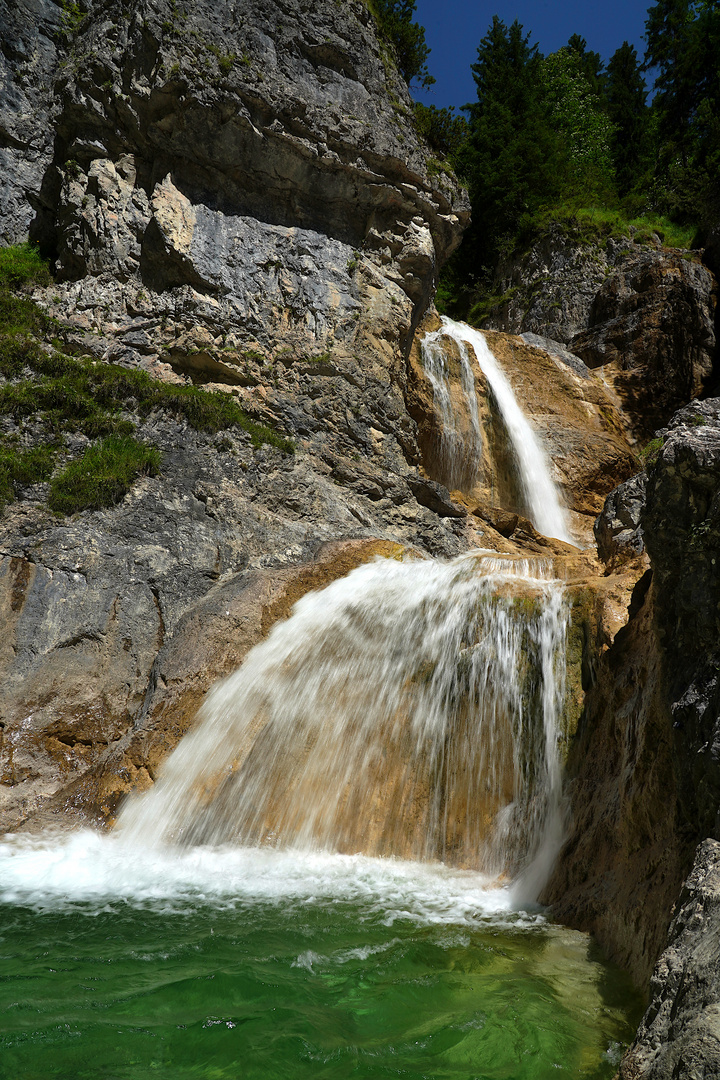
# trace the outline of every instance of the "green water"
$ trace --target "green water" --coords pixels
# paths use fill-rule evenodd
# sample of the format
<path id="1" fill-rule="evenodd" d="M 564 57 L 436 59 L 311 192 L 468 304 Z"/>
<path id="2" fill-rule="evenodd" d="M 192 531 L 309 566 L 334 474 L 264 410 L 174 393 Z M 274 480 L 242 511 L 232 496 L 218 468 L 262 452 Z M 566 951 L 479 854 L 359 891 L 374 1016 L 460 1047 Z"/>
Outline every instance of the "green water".
<path id="1" fill-rule="evenodd" d="M 100 852 L 91 848 L 81 860 L 35 852 L 29 868 L 20 857 L 0 859 L 7 884 L 0 892 L 0 1076 L 14 1080 L 156 1078 L 219 1080 L 439 1078 L 470 1080 L 548 1080 L 613 1077 L 620 1046 L 631 1039 L 639 1004 L 623 974 L 603 964 L 585 936 L 550 925 L 538 914 L 489 909 L 472 876 L 389 862 L 387 872 L 381 860 L 272 863 L 269 869 L 256 861 L 215 866 L 208 889 L 201 884 L 209 869 L 201 864 L 168 885 L 168 866 L 134 865 L 115 851 L 112 887 Z M 165 887 L 151 885 L 154 868 Z"/>

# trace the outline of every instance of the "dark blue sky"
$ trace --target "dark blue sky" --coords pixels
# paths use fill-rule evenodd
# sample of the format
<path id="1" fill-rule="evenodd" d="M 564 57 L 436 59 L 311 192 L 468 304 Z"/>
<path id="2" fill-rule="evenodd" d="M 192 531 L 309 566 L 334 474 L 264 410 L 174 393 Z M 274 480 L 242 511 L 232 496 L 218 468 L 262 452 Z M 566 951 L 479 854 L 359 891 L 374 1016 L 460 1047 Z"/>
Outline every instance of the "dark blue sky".
<path id="1" fill-rule="evenodd" d="M 417 0 L 416 21 L 425 27 L 427 42 L 431 49 L 428 66 L 437 81 L 429 93 L 414 93 L 421 101 L 441 107 L 453 105 L 458 107 L 474 99 L 475 90 L 470 67 L 477 58 L 477 48 L 496 13 L 508 26 L 517 18 L 545 56 L 561 47 L 574 32 L 586 38 L 589 49 L 599 52 L 605 62 L 625 40 L 633 44 L 642 58 L 644 51 L 643 33 L 648 7 L 653 6 L 652 0 L 575 0 L 489 0 Z"/>

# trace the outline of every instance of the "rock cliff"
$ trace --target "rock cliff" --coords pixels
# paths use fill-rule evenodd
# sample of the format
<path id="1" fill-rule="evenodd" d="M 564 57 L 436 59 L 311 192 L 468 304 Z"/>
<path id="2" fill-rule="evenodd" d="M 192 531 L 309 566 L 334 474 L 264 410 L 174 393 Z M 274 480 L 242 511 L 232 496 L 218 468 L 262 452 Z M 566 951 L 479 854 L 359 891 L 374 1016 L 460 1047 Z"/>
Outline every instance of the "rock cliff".
<path id="1" fill-rule="evenodd" d="M 615 390 L 622 407 L 629 432 L 642 442 L 715 378 L 717 296 L 714 275 L 695 252 L 663 248 L 658 238 L 654 244 L 642 243 L 632 237 L 601 239 L 574 236 L 559 224 L 538 240 L 520 260 L 499 271 L 497 288 L 504 296 L 485 324 L 488 328 L 540 334 L 563 343 L 592 369 L 600 369 L 608 386 Z"/>
<path id="2" fill-rule="evenodd" d="M 117 505 L 61 518 L 47 508 L 48 481 L 22 485 L 0 521 L 0 672 L 5 690 L 0 735 L 0 828 L 32 828 L 75 816 L 107 823 L 128 789 L 149 786 L 162 759 L 189 727 L 209 684 L 232 669 L 297 598 L 378 554 L 452 555 L 472 547 L 555 556 L 570 581 L 573 601 L 571 707 L 577 731 L 567 762 L 573 827 L 547 896 L 560 917 L 587 928 L 643 982 L 663 948 L 672 905 L 701 845 L 653 986 L 653 1004 L 624 1068 L 624 1077 L 681 1075 L 701 1060 L 715 1014 L 702 1003 L 717 992 L 698 916 L 713 907 L 718 807 L 718 673 L 720 421 L 716 398 L 685 405 L 716 380 L 715 279 L 695 254 L 624 240 L 582 245 L 557 229 L 505 274 L 490 337 L 522 404 L 547 443 L 579 536 L 602 508 L 596 531 L 605 568 L 536 532 L 522 514 L 502 460 L 497 416 L 479 368 L 472 375 L 487 453 L 471 478 L 447 467 L 437 405 L 415 332 L 437 326 L 430 304 L 439 267 L 459 242 L 468 217 L 468 200 L 450 175 L 437 172 L 411 121 L 411 101 L 362 1 L 317 0 L 312 8 L 285 0 L 94 2 L 64 10 L 45 0 L 0 3 L 0 234 L 7 244 L 30 236 L 53 259 L 57 281 L 33 297 L 57 322 L 40 337 L 44 356 L 56 349 L 120 371 L 144 371 L 165 387 L 200 385 L 226 396 L 278 436 L 268 442 L 237 423 L 205 432 L 177 412 L 125 397 L 117 416 L 161 452 L 160 471 L 140 479 Z M 30 449 L 48 439 L 41 416 L 7 415 L 1 429 L 11 444 Z M 447 359 L 461 442 L 470 429 L 456 354 Z M 75 428 L 60 435 L 62 460 L 76 460 L 90 440 Z M 639 475 L 633 446 L 660 428 Z"/>
<path id="3" fill-rule="evenodd" d="M 610 564 L 641 570 L 648 555 L 650 567 L 635 587 L 627 624 L 601 658 L 587 697 L 569 767 L 573 827 L 547 895 L 559 917 L 594 931 L 609 951 L 645 983 L 662 951 L 651 985 L 652 1002 L 620 1075 L 625 1078 L 715 1075 L 720 1028 L 717 1018 L 717 989 L 710 975 L 717 947 L 714 882 L 720 808 L 718 658 L 720 591 L 718 575 L 720 480 L 720 402 L 715 398 L 689 404 L 658 432 L 645 472 L 611 493 L 598 523 L 601 552 Z M 696 862 L 678 901 L 681 885 L 695 858 Z M 667 939 L 674 904 L 676 913 Z"/>

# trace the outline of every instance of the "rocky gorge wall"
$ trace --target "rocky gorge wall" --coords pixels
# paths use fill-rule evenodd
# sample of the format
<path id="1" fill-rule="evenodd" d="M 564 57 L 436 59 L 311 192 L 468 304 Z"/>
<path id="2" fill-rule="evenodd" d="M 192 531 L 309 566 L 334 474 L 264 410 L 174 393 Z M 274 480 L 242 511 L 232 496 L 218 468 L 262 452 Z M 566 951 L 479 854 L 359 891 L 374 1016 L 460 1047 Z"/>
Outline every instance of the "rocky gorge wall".
<path id="1" fill-rule="evenodd" d="M 33 827 L 77 813 L 106 822 L 129 787 L 150 784 L 160 761 L 192 723 L 200 699 L 214 680 L 230 672 L 294 598 L 391 544 L 442 557 L 478 546 L 508 551 L 559 551 L 520 516 L 499 516 L 490 491 L 449 493 L 428 449 L 436 422 L 428 381 L 410 346 L 442 263 L 459 241 L 468 213 L 466 197 L 448 175 L 436 173 L 409 120 L 410 99 L 362 3 L 319 5 L 310 24 L 299 6 L 258 3 L 231 6 L 100 5 L 43 44 L 46 24 L 21 6 L 9 13 L 7 38 L 24 42 L 21 52 L 5 49 L 3 124 L 18 131 L 32 93 L 43 97 L 47 122 L 56 125 L 51 157 L 9 156 L 6 236 L 19 240 L 25 227 L 55 254 L 55 282 L 34 296 L 55 317 L 65 351 L 152 375 L 166 386 L 197 384 L 231 396 L 252 419 L 294 439 L 294 453 L 263 445 L 237 427 L 209 434 L 162 410 L 141 414 L 130 396 L 122 413 L 163 456 L 159 475 L 143 477 L 117 506 L 58 519 L 46 506 L 47 482 L 24 488 L 2 518 L 3 651 L 2 827 Z M 536 415 L 556 446 L 575 446 L 560 476 L 583 531 L 601 505 L 600 485 L 625 479 L 636 467 L 612 400 L 578 360 L 574 369 L 542 346 L 498 337 Z M 10 444 L 31 448 L 45 439 L 41 418 L 5 416 L 1 424 Z M 65 457 L 80 454 L 91 440 L 76 429 L 63 437 Z M 546 396 L 532 404 L 532 371 L 541 372 Z"/>
<path id="2" fill-rule="evenodd" d="M 440 266 L 458 243 L 468 216 L 467 198 L 450 176 L 437 170 L 411 124 L 409 97 L 363 3 L 239 0 L 235 4 L 97 3 L 71 21 L 53 2 L 0 2 L 0 168 L 0 233 L 7 244 L 31 236 L 54 260 L 56 281 L 32 295 L 56 319 L 63 350 L 179 386 L 199 385 L 231 396 L 253 418 L 294 441 L 292 455 L 235 427 L 215 433 L 197 431 L 182 416 L 123 409 L 163 457 L 160 473 L 140 479 L 118 505 L 62 518 L 48 510 L 46 482 L 23 487 L 0 521 L 3 712 L 0 730 L 0 824 L 3 829 L 35 829 L 70 820 L 110 821 L 128 790 L 150 786 L 164 757 L 185 734 L 210 683 L 233 670 L 296 599 L 378 554 L 450 556 L 473 547 L 555 557 L 574 590 L 571 696 L 575 739 L 569 748 L 568 791 L 574 823 L 547 895 L 559 917 L 588 929 L 645 984 L 665 941 L 673 904 L 699 850 L 653 990 L 654 1002 L 623 1070 L 626 1077 L 684 1075 L 682 1061 L 712 1061 L 707 1041 L 712 1008 L 700 1025 L 675 1020 L 715 993 L 701 927 L 710 923 L 718 800 L 718 430 L 716 398 L 685 405 L 716 379 L 716 280 L 698 255 L 625 239 L 588 247 L 554 234 L 507 274 L 508 301 L 491 322 L 491 341 L 527 414 L 548 444 L 577 535 L 589 537 L 595 515 L 602 563 L 538 534 L 518 509 L 499 454 L 486 453 L 479 476 L 458 484 L 444 465 L 437 411 L 417 335 L 438 325 L 430 304 Z M 486 449 L 502 446 L 502 432 L 479 367 L 473 369 Z M 3 436 L 27 447 L 44 437 L 36 421 L 3 416 Z M 450 356 L 451 389 L 464 425 L 457 356 Z M 79 454 L 90 440 L 67 434 L 63 454 Z M 641 474 L 636 453 L 660 427 Z"/>

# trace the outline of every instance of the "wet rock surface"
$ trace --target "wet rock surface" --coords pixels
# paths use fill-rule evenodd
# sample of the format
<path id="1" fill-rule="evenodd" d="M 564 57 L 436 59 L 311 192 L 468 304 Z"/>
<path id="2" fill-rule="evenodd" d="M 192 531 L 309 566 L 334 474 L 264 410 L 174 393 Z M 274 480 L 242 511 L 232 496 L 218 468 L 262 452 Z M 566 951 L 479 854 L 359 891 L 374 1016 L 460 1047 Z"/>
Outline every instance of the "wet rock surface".
<path id="1" fill-rule="evenodd" d="M 509 381 L 521 407 L 540 436 L 565 503 L 572 512 L 577 535 L 585 537 L 590 520 L 602 507 L 608 484 L 619 482 L 637 471 L 637 460 L 624 432 L 622 418 L 614 398 L 599 378 L 555 342 L 536 336 L 528 338 L 487 331 L 485 339 Z M 408 392 L 409 409 L 418 426 L 418 441 L 425 469 L 436 479 L 465 493 L 465 505 L 482 517 L 490 507 L 502 507 L 523 517 L 527 516 L 509 454 L 507 434 L 481 370 L 475 361 L 473 372 L 479 408 L 480 448 L 470 470 L 459 468 L 449 455 L 447 431 L 439 428 L 435 393 L 425 368 L 419 334 L 411 352 Z M 449 393 L 453 403 L 453 422 L 457 427 L 456 440 L 459 446 L 470 447 L 473 433 L 455 345 L 444 338 Z M 436 330 L 441 323 L 433 313 L 422 322 L 420 332 Z"/>

